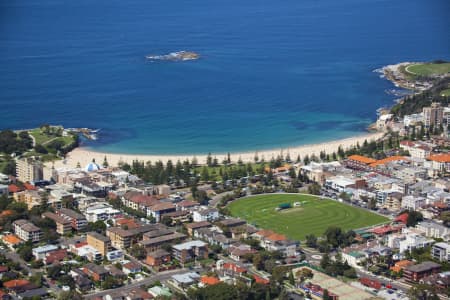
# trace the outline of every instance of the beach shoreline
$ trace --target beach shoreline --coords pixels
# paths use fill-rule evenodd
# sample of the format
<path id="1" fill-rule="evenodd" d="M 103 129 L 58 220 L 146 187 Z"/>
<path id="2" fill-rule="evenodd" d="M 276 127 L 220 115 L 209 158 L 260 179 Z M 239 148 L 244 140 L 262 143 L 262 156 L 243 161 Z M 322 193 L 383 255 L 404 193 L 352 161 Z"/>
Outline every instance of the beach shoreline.
<path id="1" fill-rule="evenodd" d="M 81 147 L 77 147 L 66 155 L 66 159 L 52 162 L 52 166 L 56 168 L 70 167 L 74 168 L 79 164 L 82 168 L 94 160 L 101 165 L 106 157 L 109 166 L 117 166 L 121 163 L 126 163 L 130 164 L 135 160 L 147 162 L 149 161 L 154 162 L 160 161 L 166 163 L 170 160 L 174 163 L 187 160 L 191 161 L 194 157 L 200 165 L 206 164 L 208 153 L 202 154 L 156 155 L 117 153 L 112 153 L 97 151 L 87 148 Z M 292 160 L 296 160 L 299 154 L 302 160 L 306 155 L 314 155 L 319 156 L 321 150 L 330 155 L 334 152 L 337 152 L 339 147 L 347 149 L 358 144 L 362 145 L 366 139 L 369 142 L 380 138 L 385 134 L 382 132 L 368 133 L 352 137 L 327 142 L 268 150 L 240 152 L 230 153 L 231 162 L 235 163 L 240 160 L 245 163 L 251 162 L 255 162 L 255 154 L 261 160 L 269 161 L 279 155 L 285 158 L 288 153 Z M 212 158 L 217 158 L 220 164 L 227 157 L 227 153 L 211 153 Z"/>

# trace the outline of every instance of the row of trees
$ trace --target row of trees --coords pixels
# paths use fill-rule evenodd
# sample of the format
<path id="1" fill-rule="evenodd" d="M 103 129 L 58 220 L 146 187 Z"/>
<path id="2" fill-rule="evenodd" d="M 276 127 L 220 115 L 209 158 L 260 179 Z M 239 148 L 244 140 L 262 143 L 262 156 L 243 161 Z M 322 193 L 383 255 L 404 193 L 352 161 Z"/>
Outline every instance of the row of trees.
<path id="1" fill-rule="evenodd" d="M 319 240 L 314 234 L 310 234 L 306 236 L 306 245 L 311 248 L 317 248 L 321 253 L 326 253 L 333 249 L 341 247 L 346 247 L 352 244 L 356 235 L 354 231 L 350 230 L 351 231 L 344 231 L 339 227 L 333 226 L 328 227 L 323 236 L 323 239 Z"/>

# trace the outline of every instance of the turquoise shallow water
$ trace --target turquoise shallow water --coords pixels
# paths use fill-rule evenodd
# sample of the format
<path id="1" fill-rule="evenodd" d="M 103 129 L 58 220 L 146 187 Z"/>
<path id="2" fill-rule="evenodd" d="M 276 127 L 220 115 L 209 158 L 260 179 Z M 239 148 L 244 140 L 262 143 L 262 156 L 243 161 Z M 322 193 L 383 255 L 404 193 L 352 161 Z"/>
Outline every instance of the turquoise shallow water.
<path id="1" fill-rule="evenodd" d="M 450 3 L 446 0 L 427 1 L 419 0 L 341 0 L 238 1 L 201 0 L 192 2 L 148 1 L 58 1 L 54 0 L 32 1 L 0 1 L 0 128 L 29 128 L 45 123 L 62 124 L 67 127 L 101 128 L 100 139 L 88 145 L 95 149 L 112 152 L 162 154 L 250 151 L 312 143 L 360 134 L 376 118 L 375 109 L 391 104 L 394 98 L 384 92 L 394 86 L 372 71 L 385 65 L 405 61 L 424 61 L 438 58 L 450 59 L 450 41 L 448 37 Z M 146 62 L 144 56 L 148 54 L 164 54 L 181 50 L 195 51 L 201 54 L 201 60 L 186 62 Z"/>

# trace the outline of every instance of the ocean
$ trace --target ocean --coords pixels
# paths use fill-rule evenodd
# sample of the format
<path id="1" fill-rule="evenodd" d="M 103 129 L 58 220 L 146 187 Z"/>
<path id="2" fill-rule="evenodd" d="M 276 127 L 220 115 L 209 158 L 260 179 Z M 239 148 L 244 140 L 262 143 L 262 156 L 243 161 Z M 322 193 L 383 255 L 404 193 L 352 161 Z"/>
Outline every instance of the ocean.
<path id="1" fill-rule="evenodd" d="M 99 140 L 84 144 L 95 150 L 120 153 L 153 154 L 196 154 L 250 151 L 302 145 L 348 137 L 364 133 L 368 125 L 376 120 L 376 108 L 392 105 L 395 96 L 385 92 L 394 86 L 373 70 L 385 65 L 406 61 L 428 61 L 436 59 L 450 59 L 449 18 L 450 4 L 449 0 L 345 0 L 225 1 L 209 0 L 187 1 L 121 1 L 117 0 L 75 1 L 47 0 L 35 1 L 0 1 L 0 129 L 33 128 L 45 123 L 100 129 Z M 201 59 L 190 61 L 146 61 L 145 55 L 162 55 L 181 50 L 199 52 Z"/>

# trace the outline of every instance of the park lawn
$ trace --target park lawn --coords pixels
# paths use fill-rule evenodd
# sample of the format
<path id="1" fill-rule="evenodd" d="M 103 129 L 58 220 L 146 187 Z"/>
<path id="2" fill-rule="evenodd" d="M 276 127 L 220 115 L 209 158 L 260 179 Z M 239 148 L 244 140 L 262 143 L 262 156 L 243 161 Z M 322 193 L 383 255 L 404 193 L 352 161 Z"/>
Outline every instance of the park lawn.
<path id="1" fill-rule="evenodd" d="M 432 64 L 433 63 L 427 64 L 429 63 L 425 64 L 414 64 L 407 67 L 406 66 L 406 71 L 415 75 L 424 76 L 436 75 L 440 75 L 445 74 L 450 72 L 450 63 Z"/>
<path id="2" fill-rule="evenodd" d="M 296 240 L 305 240 L 305 236 L 309 234 L 313 234 L 317 236 L 322 236 L 326 229 L 332 225 L 340 227 L 345 230 L 356 229 L 386 222 L 390 219 L 360 208 L 354 207 L 331 200 L 309 195 L 283 194 L 272 194 L 270 195 L 258 195 L 233 201 L 229 206 L 230 211 L 233 216 L 243 218 L 249 223 L 261 228 L 270 229 Z M 282 203 L 292 203 L 301 202 L 302 206 L 276 212 L 275 210 Z"/>

